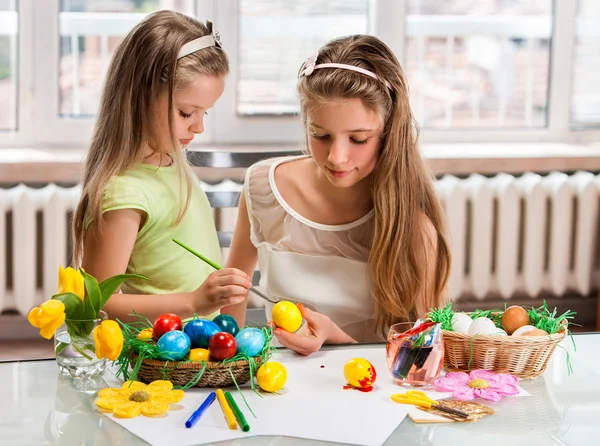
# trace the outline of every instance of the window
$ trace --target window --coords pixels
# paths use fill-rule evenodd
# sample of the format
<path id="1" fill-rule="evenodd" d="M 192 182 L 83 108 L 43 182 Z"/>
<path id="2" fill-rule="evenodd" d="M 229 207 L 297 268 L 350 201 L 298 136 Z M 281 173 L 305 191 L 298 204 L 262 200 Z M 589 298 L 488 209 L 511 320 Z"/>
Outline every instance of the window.
<path id="1" fill-rule="evenodd" d="M 113 53 L 121 37 L 131 30 L 147 13 L 162 9 L 172 9 L 188 14 L 194 14 L 194 0 L 177 1 L 171 0 L 126 0 L 107 2 L 103 0 L 62 0 L 59 17 L 60 54 L 59 65 L 59 112 L 61 116 L 90 118 L 95 115 L 99 102 L 104 76 Z"/>
<path id="2" fill-rule="evenodd" d="M 404 65 L 411 92 L 412 107 L 421 128 L 476 128 L 545 127 L 547 123 L 548 92 L 552 22 L 552 0 L 477 1 L 452 0 L 408 0 L 406 21 Z"/>
<path id="3" fill-rule="evenodd" d="M 0 131 L 4 131 L 9 130 L 13 131 L 17 129 L 17 116 L 18 112 L 17 105 L 18 54 L 18 16 L 16 0 L 0 0 L 0 102 L 2 106 L 0 109 Z"/>
<path id="4" fill-rule="evenodd" d="M 573 79 L 571 113 L 571 126 L 575 128 L 600 128 L 600 3 L 596 0 L 579 0 L 578 5 L 578 10 L 575 31 L 576 38 L 573 68 Z"/>
<path id="5" fill-rule="evenodd" d="M 316 52 L 324 42 L 343 35 L 365 33 L 369 31 L 368 20 L 369 0 L 340 0 L 336 1 L 306 0 L 299 2 L 284 0 L 239 0 L 239 45 L 237 49 L 239 72 L 237 86 L 236 110 L 239 115 L 281 115 L 297 113 L 299 108 L 295 92 L 298 70 L 305 59 Z"/>
<path id="6" fill-rule="evenodd" d="M 344 35 L 366 33 L 380 37 L 398 55 L 408 79 L 412 105 L 424 142 L 579 142 L 600 141 L 600 1 L 593 0 L 0 0 L 0 147 L 85 148 L 89 143 L 106 71 L 118 41 L 147 14 L 158 9 L 173 9 L 214 23 L 231 63 L 226 90 L 205 121 L 205 133 L 194 144 L 265 146 L 271 144 L 301 147 L 304 139 L 298 112 L 296 84 L 299 66 L 328 40 Z"/>

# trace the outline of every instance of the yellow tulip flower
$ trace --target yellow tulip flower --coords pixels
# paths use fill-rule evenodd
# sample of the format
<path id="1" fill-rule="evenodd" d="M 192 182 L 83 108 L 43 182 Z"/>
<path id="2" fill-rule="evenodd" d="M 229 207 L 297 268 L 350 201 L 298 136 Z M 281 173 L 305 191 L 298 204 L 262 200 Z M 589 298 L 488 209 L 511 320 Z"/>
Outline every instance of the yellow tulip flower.
<path id="1" fill-rule="evenodd" d="M 119 356 L 123 347 L 124 340 L 122 332 L 117 322 L 113 320 L 105 320 L 93 330 L 93 336 L 95 343 L 96 356 L 100 359 L 105 358 L 115 361 Z"/>
<path id="2" fill-rule="evenodd" d="M 157 380 L 148 385 L 135 381 L 126 381 L 121 388 L 105 388 L 100 390 L 95 404 L 101 409 L 112 412 L 116 417 L 125 418 L 134 418 L 141 414 L 148 416 L 155 416 L 160 415 L 168 411 L 169 405 L 179 402 L 184 396 L 184 391 L 180 390 L 172 390 L 173 386 L 171 382 L 163 380 Z"/>
<path id="3" fill-rule="evenodd" d="M 76 270 L 71 267 L 65 269 L 61 266 L 59 267 L 58 284 L 58 294 L 71 292 L 79 296 L 83 301 L 85 293 L 84 279 L 82 275 L 79 270 Z"/>
<path id="4" fill-rule="evenodd" d="M 40 329 L 40 335 L 46 339 L 51 339 L 55 332 L 65 321 L 65 306 L 61 301 L 55 300 L 50 300 L 41 304 L 41 306 L 33 308 L 29 313 L 28 318 L 28 322 L 33 326 Z"/>

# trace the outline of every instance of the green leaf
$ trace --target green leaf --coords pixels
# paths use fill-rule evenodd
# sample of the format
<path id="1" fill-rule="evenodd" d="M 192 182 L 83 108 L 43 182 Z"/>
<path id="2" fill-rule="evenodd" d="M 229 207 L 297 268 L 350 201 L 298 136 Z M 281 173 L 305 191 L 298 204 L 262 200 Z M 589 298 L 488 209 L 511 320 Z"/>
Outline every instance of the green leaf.
<path id="1" fill-rule="evenodd" d="M 88 274 L 81 268 L 81 272 L 84 278 L 84 283 L 87 294 L 84 300 L 84 309 L 85 319 L 96 319 L 100 310 L 102 306 L 101 304 L 102 298 L 98 282 L 97 282 L 96 278 Z"/>
<path id="2" fill-rule="evenodd" d="M 84 319 L 84 304 L 80 297 L 73 293 L 69 292 L 67 293 L 63 293 L 52 296 L 52 299 L 58 300 L 62 302 L 65 306 L 65 313 L 67 319 Z"/>
<path id="3" fill-rule="evenodd" d="M 126 280 L 132 278 L 137 278 L 145 280 L 149 280 L 149 278 L 143 275 L 139 274 L 121 274 L 106 279 L 99 284 L 100 294 L 101 294 L 100 309 L 104 306 L 109 299 L 122 284 Z"/>
<path id="4" fill-rule="evenodd" d="M 69 344 L 64 342 L 60 342 L 56 347 L 55 351 L 55 355 L 61 355 L 59 354 L 69 346 Z"/>

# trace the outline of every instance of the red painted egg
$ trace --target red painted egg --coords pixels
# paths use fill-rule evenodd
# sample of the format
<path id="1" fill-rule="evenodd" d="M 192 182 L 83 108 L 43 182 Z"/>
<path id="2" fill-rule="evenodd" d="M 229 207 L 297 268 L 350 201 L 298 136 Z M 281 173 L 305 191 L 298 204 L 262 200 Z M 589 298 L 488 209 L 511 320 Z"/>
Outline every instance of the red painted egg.
<path id="1" fill-rule="evenodd" d="M 211 337 L 208 345 L 209 349 L 210 356 L 216 360 L 220 361 L 226 359 L 232 358 L 236 353 L 237 348 L 235 338 L 229 333 L 223 332 L 219 332 Z"/>

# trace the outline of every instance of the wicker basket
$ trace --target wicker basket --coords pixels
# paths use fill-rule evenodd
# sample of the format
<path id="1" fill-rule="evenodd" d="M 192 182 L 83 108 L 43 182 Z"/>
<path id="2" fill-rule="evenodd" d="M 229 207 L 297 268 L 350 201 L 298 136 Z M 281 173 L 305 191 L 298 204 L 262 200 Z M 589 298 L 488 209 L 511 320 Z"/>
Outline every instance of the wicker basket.
<path id="1" fill-rule="evenodd" d="M 444 367 L 446 371 L 451 372 L 461 371 L 466 372 L 478 369 L 492 370 L 496 373 L 509 373 L 520 378 L 534 378 L 542 374 L 545 370 L 550 357 L 559 343 L 565 338 L 567 331 L 566 326 L 557 333 L 546 336 L 526 336 L 474 335 L 464 334 L 443 330 L 444 352 Z"/>
<path id="2" fill-rule="evenodd" d="M 246 360 L 241 360 L 226 363 L 220 362 L 207 362 L 201 377 L 198 379 L 198 374 L 204 369 L 206 363 L 200 362 L 180 362 L 151 359 L 143 359 L 136 378 L 140 382 L 149 383 L 158 380 L 169 380 L 176 386 L 185 386 L 192 381 L 197 380 L 193 387 L 229 387 L 234 385 L 234 379 L 238 386 L 250 381 L 250 363 Z M 262 356 L 252 357 L 254 374 L 263 362 Z M 133 369 L 137 360 L 137 355 L 131 355 L 130 362 Z"/>

